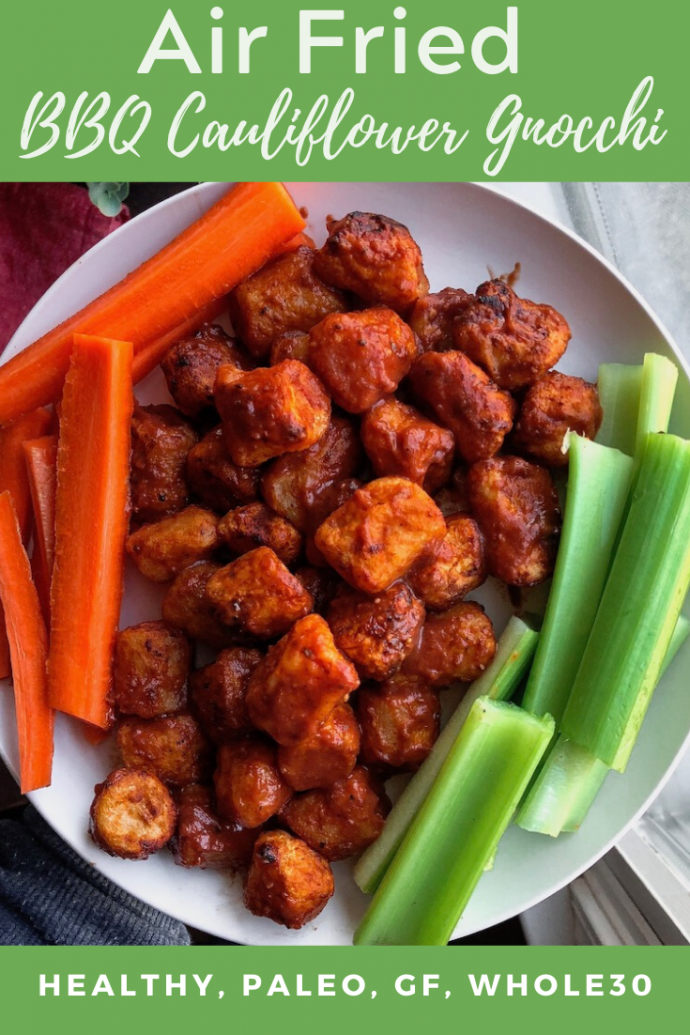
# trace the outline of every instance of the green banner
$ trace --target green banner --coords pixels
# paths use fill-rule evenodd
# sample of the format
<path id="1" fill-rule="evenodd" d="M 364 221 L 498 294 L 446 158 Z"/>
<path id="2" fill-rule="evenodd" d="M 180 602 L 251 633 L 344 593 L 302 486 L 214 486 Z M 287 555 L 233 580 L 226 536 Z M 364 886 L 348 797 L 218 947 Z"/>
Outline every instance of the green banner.
<path id="1" fill-rule="evenodd" d="M 550 0 L 464 4 L 445 0 L 399 4 L 382 0 L 348 0 L 308 9 L 291 0 L 262 0 L 254 5 L 200 4 L 194 0 L 123 0 L 105 7 L 82 0 L 35 0 L 30 4 L 6 5 L 2 13 L 0 143 L 4 175 L 8 180 L 376 179 L 385 180 L 685 180 L 688 176 L 686 60 L 688 8 L 676 0 L 619 3 L 584 0 L 563 6 Z"/>
<path id="2" fill-rule="evenodd" d="M 254 1023 L 277 1023 L 294 1032 L 297 1025 L 318 1026 L 333 1034 L 363 1032 L 473 1029 L 473 1025 L 492 1031 L 530 1024 L 547 1029 L 640 1032 L 676 1023 L 683 1017 L 687 949 L 556 948 L 386 949 L 273 949 L 201 947 L 188 951 L 172 948 L 104 948 L 0 949 L 0 987 L 6 1028 L 86 1031 L 94 1023 L 104 1033 L 151 1027 L 173 1033 L 194 1029 L 237 1030 Z"/>

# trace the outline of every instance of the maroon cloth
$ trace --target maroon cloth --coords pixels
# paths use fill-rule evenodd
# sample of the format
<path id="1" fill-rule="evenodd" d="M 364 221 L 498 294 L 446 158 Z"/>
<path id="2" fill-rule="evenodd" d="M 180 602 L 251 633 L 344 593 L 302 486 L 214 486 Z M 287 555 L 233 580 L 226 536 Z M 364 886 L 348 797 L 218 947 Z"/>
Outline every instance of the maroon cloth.
<path id="1" fill-rule="evenodd" d="M 117 218 L 106 218 L 91 202 L 86 189 L 72 184 L 52 183 L 1 183 L 0 188 L 0 354 L 30 309 L 59 276 L 87 250 L 126 221 L 129 216 L 125 208 Z"/>

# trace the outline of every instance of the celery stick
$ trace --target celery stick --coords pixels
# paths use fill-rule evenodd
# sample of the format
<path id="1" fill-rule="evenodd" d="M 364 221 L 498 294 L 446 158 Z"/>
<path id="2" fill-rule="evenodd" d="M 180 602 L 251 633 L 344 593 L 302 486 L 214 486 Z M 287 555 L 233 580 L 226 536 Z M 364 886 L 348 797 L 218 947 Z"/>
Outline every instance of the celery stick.
<path id="1" fill-rule="evenodd" d="M 433 786 L 409 830 L 354 936 L 355 945 L 443 945 L 447 942 L 513 814 L 515 808 L 553 734 L 554 723 L 550 717 L 538 718 L 513 705 L 481 697 L 476 701 Z"/>
<path id="2" fill-rule="evenodd" d="M 663 356 L 653 353 L 649 353 L 644 356 L 641 390 L 634 452 L 636 472 L 639 468 L 648 435 L 651 432 L 667 432 L 678 378 L 678 371 L 674 363 Z"/>
<path id="3" fill-rule="evenodd" d="M 487 696 L 494 700 L 507 700 L 517 688 L 533 656 L 539 634 L 525 621 L 513 615 L 499 640 L 495 657 L 482 675 L 468 689 L 444 728 L 426 760 L 410 781 L 389 815 L 381 835 L 361 856 L 354 869 L 355 880 L 363 891 L 370 894 L 376 890 L 442 766 L 467 717 L 474 702 L 481 696 Z"/>
<path id="4" fill-rule="evenodd" d="M 569 474 L 563 526 L 552 586 L 549 596 L 541 635 L 523 699 L 523 707 L 537 715 L 550 714 L 560 724 L 596 614 L 603 590 L 629 489 L 633 461 L 622 453 L 571 433 L 569 437 Z"/>
<path id="5" fill-rule="evenodd" d="M 625 771 L 637 738 L 649 701 L 640 695 L 630 716 L 612 767 L 615 770 L 621 773 Z M 690 623 L 682 614 L 678 620 L 664 662 L 660 677 L 661 678 L 671 661 L 690 632 Z"/>
<path id="6" fill-rule="evenodd" d="M 638 479 L 616 554 L 562 724 L 562 733 L 608 765 L 613 765 L 633 712 L 636 735 L 658 679 L 690 581 L 690 443 L 671 435 L 649 434 L 642 455 Z"/>
<path id="7" fill-rule="evenodd" d="M 609 772 L 609 767 L 578 745 L 560 736 L 545 759 L 542 768 L 520 807 L 516 822 L 523 829 L 556 837 L 563 831 L 572 832 L 579 829 L 590 807 Z M 690 623 L 682 614 L 678 621 L 663 665 L 662 676 L 690 631 Z"/>
<path id="8" fill-rule="evenodd" d="M 602 444 L 619 450 L 631 458 L 634 452 L 642 382 L 643 366 L 639 365 L 615 364 L 600 364 L 598 378 L 598 390 L 603 412 L 603 421 L 596 440 Z"/>
<path id="9" fill-rule="evenodd" d="M 609 770 L 606 765 L 583 748 L 560 735 L 549 752 L 539 773 L 520 808 L 516 822 L 523 829 L 556 837 L 560 834 L 585 789 L 592 789 L 590 804 Z"/>

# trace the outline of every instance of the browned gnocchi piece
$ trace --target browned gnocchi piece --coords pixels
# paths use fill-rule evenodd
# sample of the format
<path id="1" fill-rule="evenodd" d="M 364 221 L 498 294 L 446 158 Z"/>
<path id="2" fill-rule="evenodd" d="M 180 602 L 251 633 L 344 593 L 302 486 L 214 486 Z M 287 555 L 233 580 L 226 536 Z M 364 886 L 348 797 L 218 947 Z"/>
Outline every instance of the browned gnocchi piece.
<path id="1" fill-rule="evenodd" d="M 352 708 L 346 704 L 337 704 L 329 714 L 313 736 L 292 745 L 281 745 L 278 750 L 278 763 L 282 776 L 294 790 L 301 791 L 321 787 L 327 787 L 348 776 L 355 766 L 360 747 L 360 732 L 358 723 Z"/>
<path id="2" fill-rule="evenodd" d="M 469 495 L 467 485 L 468 468 L 461 464 L 453 473 L 450 482 L 434 495 L 434 501 L 446 518 L 469 510 Z"/>
<path id="3" fill-rule="evenodd" d="M 376 474 L 380 476 L 398 476 L 406 478 L 422 486 L 428 493 L 433 494 L 443 486 L 450 478 L 455 450 L 455 441 L 452 433 L 428 420 L 413 407 L 402 403 L 393 397 L 376 404 L 364 417 L 361 426 L 362 442 Z"/>
<path id="4" fill-rule="evenodd" d="M 236 645 L 238 641 L 238 630 L 224 624 L 218 619 L 213 606 L 206 596 L 206 587 L 209 579 L 221 569 L 221 565 L 211 562 L 201 562 L 187 568 L 178 575 L 168 589 L 164 598 L 162 608 L 165 621 L 186 633 L 191 639 L 200 641 L 218 650 Z"/>
<path id="5" fill-rule="evenodd" d="M 290 929 L 299 929 L 319 915 L 334 893 L 334 879 L 329 863 L 298 838 L 280 829 L 261 833 L 256 843 L 244 891 L 244 904 L 254 915 L 265 917 Z"/>
<path id="6" fill-rule="evenodd" d="M 485 370 L 500 388 L 508 390 L 519 390 L 533 383 L 556 364 L 565 352 L 571 336 L 570 328 L 563 316 L 550 306 L 535 303 L 517 296 L 510 286 L 502 280 L 493 280 L 481 284 L 474 295 L 468 296 L 454 322 L 453 333 L 456 347 Z"/>
<path id="7" fill-rule="evenodd" d="M 480 586 L 486 580 L 487 574 L 483 540 L 477 524 L 469 514 L 459 513 L 446 518 L 447 532 L 433 557 L 426 559 L 409 573 L 408 580 L 413 590 L 429 610 L 444 611 L 461 601 L 467 594 Z"/>
<path id="8" fill-rule="evenodd" d="M 245 828 L 234 822 L 221 819 L 214 808 L 210 787 L 194 783 L 182 789 L 179 796 L 179 814 L 176 832 L 170 846 L 176 864 L 186 868 L 238 870 L 248 868 L 258 831 Z"/>
<path id="9" fill-rule="evenodd" d="M 326 789 L 316 789 L 293 797 L 282 810 L 281 817 L 289 829 L 327 860 L 338 861 L 360 853 L 378 838 L 383 828 L 390 805 L 377 780 L 363 766 L 357 766 L 349 776 Z"/>
<path id="10" fill-rule="evenodd" d="M 206 586 L 206 595 L 221 622 L 229 626 L 236 625 L 243 631 L 259 638 L 270 639 L 284 634 L 295 621 L 310 613 L 313 607 L 313 600 L 302 584 L 269 547 L 259 547 L 241 556 L 212 575 Z"/>
<path id="11" fill-rule="evenodd" d="M 472 602 L 463 602 L 442 613 L 428 615 L 415 648 L 407 657 L 401 670 L 404 675 L 417 677 L 431 687 L 442 688 L 454 682 L 472 682 L 480 676 L 493 659 L 496 649 L 496 642 L 492 623 L 480 605 Z"/>
<path id="12" fill-rule="evenodd" d="M 153 773 L 141 769 L 119 768 L 109 774 L 105 781 L 97 785 L 90 811 L 90 834 L 97 846 L 112 856 L 134 860 L 146 859 L 166 845 L 174 834 L 177 817 L 177 807 L 168 789 Z"/>
<path id="13" fill-rule="evenodd" d="M 218 526 L 219 536 L 232 552 L 242 554 L 261 546 L 269 547 L 284 564 L 289 566 L 297 561 L 302 550 L 302 536 L 290 522 L 278 515 L 263 503 L 257 502 L 230 511 L 223 517 Z"/>
<path id="14" fill-rule="evenodd" d="M 254 356 L 261 358 L 267 356 L 274 341 L 287 332 L 300 331 L 305 332 L 330 313 L 339 312 L 347 308 L 346 298 L 341 292 L 323 282 L 314 271 L 315 252 L 310 247 L 301 247 L 272 261 L 234 290 L 231 296 L 231 311 L 233 322 L 245 345 Z"/>
<path id="15" fill-rule="evenodd" d="M 280 744 L 293 745 L 314 736 L 336 704 L 344 702 L 359 683 L 355 668 L 336 647 L 330 628 L 321 616 L 311 614 L 295 623 L 287 634 L 273 647 L 251 676 L 246 701 L 250 716 L 255 725 L 269 734 Z"/>
<path id="16" fill-rule="evenodd" d="M 199 669 L 190 676 L 191 701 L 205 734 L 215 743 L 219 744 L 252 730 L 253 726 L 248 713 L 245 699 L 250 676 L 261 660 L 263 655 L 258 650 L 238 647 L 222 650 L 214 662 Z"/>
<path id="17" fill-rule="evenodd" d="M 260 470 L 253 467 L 242 467 L 234 463 L 227 454 L 222 426 L 219 425 L 203 437 L 189 452 L 186 463 L 186 478 L 191 490 L 204 506 L 223 514 L 235 506 L 256 500 L 259 494 Z"/>
<path id="18" fill-rule="evenodd" d="M 426 353 L 415 363 L 410 376 L 410 383 L 417 398 L 429 408 L 441 425 L 453 433 L 459 455 L 468 463 L 493 456 L 502 447 L 505 437 L 512 428 L 516 407 L 513 398 L 494 384 L 484 371 L 460 351 Z"/>
<path id="19" fill-rule="evenodd" d="M 203 416 L 214 408 L 214 388 L 217 371 L 221 365 L 229 364 L 241 369 L 249 369 L 252 364 L 235 339 L 230 337 L 219 325 L 205 325 L 195 334 L 182 339 L 170 348 L 161 363 L 168 389 L 176 404 L 183 413 L 192 418 Z"/>
<path id="20" fill-rule="evenodd" d="M 415 771 L 427 757 L 440 733 L 440 695 L 418 678 L 398 675 L 381 684 L 366 684 L 357 693 L 356 710 L 361 729 L 361 760 L 365 765 L 386 770 Z"/>
<path id="21" fill-rule="evenodd" d="M 345 411 L 355 414 L 363 413 L 380 400 L 395 391 L 399 383 L 408 373 L 418 354 L 418 344 L 413 332 L 392 309 L 382 307 L 349 313 L 337 314 L 327 317 L 311 329 L 308 359 L 309 365 L 322 381 L 335 403 Z"/>
<path id="22" fill-rule="evenodd" d="M 314 512 L 319 510 L 319 502 L 324 493 L 336 482 L 352 478 L 358 471 L 362 463 L 363 453 L 358 435 L 350 421 L 340 416 L 333 416 L 325 433 L 318 443 L 306 450 L 285 455 L 273 461 L 266 469 L 262 478 L 261 487 L 264 498 L 271 509 L 283 517 L 299 530 L 305 532 L 314 529 Z"/>
<path id="23" fill-rule="evenodd" d="M 218 751 L 217 766 L 214 776 L 216 803 L 219 815 L 248 829 L 259 827 L 278 812 L 289 799 L 292 792 L 281 776 L 277 763 L 275 745 L 260 736 L 255 735 L 223 744 Z"/>
<path id="24" fill-rule="evenodd" d="M 594 440 L 601 425 L 603 414 L 596 385 L 579 378 L 552 371 L 542 376 L 529 389 L 525 395 L 510 444 L 515 451 L 549 467 L 559 467 L 568 465 L 568 451 L 563 448 L 566 434 L 570 431 Z"/>
<path id="25" fill-rule="evenodd" d="M 119 712 L 150 719 L 183 708 L 187 700 L 187 683 L 192 657 L 191 645 L 183 632 L 162 621 L 149 621 L 127 628 L 118 633 L 115 645 L 113 669 L 113 697 Z"/>
<path id="26" fill-rule="evenodd" d="M 170 581 L 184 569 L 197 562 L 210 559 L 220 544 L 218 529 L 219 518 L 211 511 L 192 505 L 179 513 L 163 519 L 153 524 L 144 525 L 128 537 L 126 544 L 127 552 L 141 573 L 155 583 Z"/>
<path id="27" fill-rule="evenodd" d="M 423 489 L 406 479 L 390 477 L 375 480 L 356 491 L 348 501 L 326 519 L 316 532 L 315 543 L 331 566 L 353 587 L 369 595 L 380 592 L 405 575 L 419 557 L 442 540 L 446 530 L 445 521 L 435 504 Z"/>
<path id="28" fill-rule="evenodd" d="M 189 503 L 189 491 L 185 478 L 186 455 L 198 440 L 198 434 L 174 407 L 167 405 L 145 406 L 136 406 L 132 418 L 131 489 L 132 515 L 140 522 L 149 522 L 181 510 Z"/>
<path id="29" fill-rule="evenodd" d="M 328 283 L 354 294 L 371 305 L 382 304 L 402 313 L 406 312 L 417 299 L 428 291 L 429 284 L 423 268 L 421 251 L 405 226 L 391 218 L 374 213 L 352 212 L 340 219 L 328 221 L 329 236 L 323 247 L 315 255 L 314 269 Z"/>
<path id="30" fill-rule="evenodd" d="M 453 333 L 453 325 L 462 305 L 469 296 L 463 289 L 445 288 L 439 292 L 429 294 L 417 300 L 409 317 L 410 326 L 417 335 L 424 351 L 442 351 L 454 348 Z"/>
<path id="31" fill-rule="evenodd" d="M 544 468 L 517 457 L 507 456 L 484 461 L 471 467 L 468 481 L 471 511 L 478 523 L 485 541 L 488 572 L 509 585 L 532 586 L 541 583 L 551 575 L 554 567 L 561 522 L 558 496 L 549 472 Z"/>
<path id="32" fill-rule="evenodd" d="M 117 747 L 124 764 L 128 768 L 145 769 L 155 773 L 164 783 L 177 787 L 204 781 L 210 774 L 211 757 L 208 743 L 194 717 L 186 712 L 174 715 L 147 720 L 130 717 L 121 723 L 117 732 Z"/>
<path id="33" fill-rule="evenodd" d="M 327 614 L 327 619 L 337 646 L 354 663 L 360 678 L 384 681 L 396 671 L 413 648 L 425 616 L 424 606 L 405 582 L 399 581 L 374 596 L 369 596 L 345 586 L 332 601 Z"/>
<path id="34" fill-rule="evenodd" d="M 216 380 L 215 399 L 222 420 L 226 447 L 233 462 L 241 466 L 254 467 L 283 454 L 308 449 L 322 437 L 329 423 L 331 408 L 330 400 L 320 382 L 304 364 L 294 360 L 286 360 L 273 367 L 261 368 L 242 373 L 230 366 L 221 367 Z"/>

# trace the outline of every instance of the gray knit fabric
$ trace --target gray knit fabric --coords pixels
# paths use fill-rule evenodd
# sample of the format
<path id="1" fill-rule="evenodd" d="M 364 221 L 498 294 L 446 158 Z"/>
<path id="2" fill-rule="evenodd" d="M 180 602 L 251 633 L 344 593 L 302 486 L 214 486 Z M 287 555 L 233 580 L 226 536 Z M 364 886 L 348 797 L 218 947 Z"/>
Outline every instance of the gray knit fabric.
<path id="1" fill-rule="evenodd" d="M 109 881 L 83 860 L 51 830 L 30 805 L 18 821 L 7 819 L 0 821 L 0 945 L 190 945 L 190 937 L 184 925 L 137 900 Z"/>

